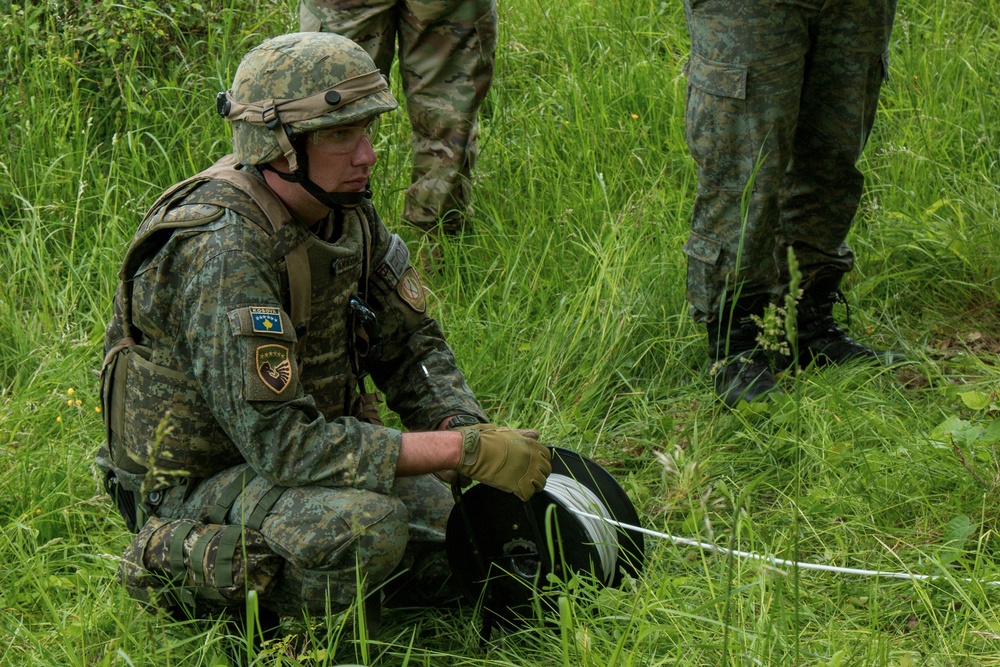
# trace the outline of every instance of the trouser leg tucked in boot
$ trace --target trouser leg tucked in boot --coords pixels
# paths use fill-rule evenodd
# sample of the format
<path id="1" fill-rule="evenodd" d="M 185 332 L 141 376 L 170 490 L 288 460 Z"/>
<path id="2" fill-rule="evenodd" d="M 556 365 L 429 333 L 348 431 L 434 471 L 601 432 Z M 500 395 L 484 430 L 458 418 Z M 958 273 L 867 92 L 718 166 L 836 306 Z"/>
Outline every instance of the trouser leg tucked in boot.
<path id="1" fill-rule="evenodd" d="M 749 402 L 765 399 L 768 392 L 781 393 L 776 388 L 776 382 L 770 355 L 758 342 L 758 326 L 753 316 L 762 317 L 767 299 L 759 297 L 738 301 L 729 308 L 721 318 L 707 324 L 709 357 L 715 362 L 713 366 L 715 392 L 728 407 L 735 407 L 741 400 Z"/>
<path id="2" fill-rule="evenodd" d="M 869 361 L 888 365 L 905 361 L 904 357 L 889 351 L 874 349 L 852 339 L 837 324 L 833 316 L 833 307 L 837 302 L 847 303 L 839 288 L 840 276 L 832 279 L 827 278 L 815 281 L 805 290 L 797 306 L 798 333 L 797 337 L 798 365 L 804 367 L 815 361 L 816 365 L 837 364 L 855 361 Z M 792 367 L 793 359 L 789 356 L 784 356 L 779 361 L 781 366 Z"/>

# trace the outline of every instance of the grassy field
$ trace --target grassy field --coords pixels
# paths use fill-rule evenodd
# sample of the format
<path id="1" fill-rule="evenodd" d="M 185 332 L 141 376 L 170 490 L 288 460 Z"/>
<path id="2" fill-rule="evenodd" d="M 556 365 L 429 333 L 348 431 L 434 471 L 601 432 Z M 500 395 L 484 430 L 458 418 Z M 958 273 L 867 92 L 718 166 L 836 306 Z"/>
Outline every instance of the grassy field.
<path id="1" fill-rule="evenodd" d="M 646 573 L 617 590 L 599 590 L 586 581 L 568 582 L 560 613 L 480 648 L 473 611 L 390 611 L 375 639 L 360 634 L 350 612 L 275 644 L 257 648 L 223 625 L 174 622 L 139 610 L 114 580 L 118 557 L 130 539 L 104 496 L 90 462 L 102 435 L 95 377 L 121 255 L 145 209 L 163 188 L 228 152 L 228 130 L 214 114 L 214 94 L 227 86 L 242 54 L 263 39 L 298 27 L 291 2 L 53 0 L 23 4 L 0 0 L 0 435 L 0 664 L 5 665 L 483 665 L 830 665 L 1000 665 L 1000 585 L 1000 493 L 1000 42 L 997 0 L 902 0 L 892 41 L 891 75 L 862 165 L 869 182 L 852 236 L 859 263 L 847 282 L 852 334 L 866 342 L 903 351 L 911 363 L 893 370 L 849 367 L 781 377 L 788 399 L 751 410 L 729 411 L 712 398 L 702 333 L 686 316 L 683 253 L 696 176 L 683 139 L 684 63 L 689 49 L 680 0 L 502 1 L 497 77 L 484 110 L 473 230 L 440 246 L 440 261 L 426 277 L 433 313 L 441 320 L 472 386 L 498 422 L 540 429 L 545 443 L 576 449 L 609 467 L 634 501 L 646 528 L 761 554 L 828 565 L 936 575 L 933 581 L 883 579 L 777 567 L 648 539 Z M 416 253 L 424 241 L 396 224 L 409 171 L 406 115 L 398 112 L 381 125 L 376 203 Z"/>

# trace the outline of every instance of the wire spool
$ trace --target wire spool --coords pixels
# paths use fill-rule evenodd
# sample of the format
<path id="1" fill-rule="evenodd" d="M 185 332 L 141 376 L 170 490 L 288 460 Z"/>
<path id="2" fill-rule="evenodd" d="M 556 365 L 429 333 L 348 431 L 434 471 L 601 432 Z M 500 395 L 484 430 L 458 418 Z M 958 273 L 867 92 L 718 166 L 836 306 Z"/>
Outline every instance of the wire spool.
<path id="1" fill-rule="evenodd" d="M 576 512 L 583 512 L 632 526 L 640 525 L 635 508 L 622 488 L 610 474 L 594 461 L 568 449 L 552 448 L 552 471 L 543 490 L 524 503 L 512 494 L 481 484 L 456 495 L 456 506 L 447 524 L 446 547 L 449 563 L 467 598 L 475 604 L 481 601 L 487 622 L 493 617 L 510 625 L 530 615 L 539 589 L 547 584 L 551 573 L 566 582 L 574 573 L 591 575 L 604 586 L 617 587 L 625 575 L 637 576 L 643 565 L 644 538 L 641 532 L 619 528 L 602 520 L 579 516 Z"/>

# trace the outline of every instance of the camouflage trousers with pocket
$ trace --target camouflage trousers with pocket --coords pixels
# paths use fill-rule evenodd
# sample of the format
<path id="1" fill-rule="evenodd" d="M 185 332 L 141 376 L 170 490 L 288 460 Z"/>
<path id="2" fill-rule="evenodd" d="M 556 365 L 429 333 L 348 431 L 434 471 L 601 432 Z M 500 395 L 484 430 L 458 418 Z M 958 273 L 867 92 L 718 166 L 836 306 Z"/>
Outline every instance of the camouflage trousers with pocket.
<path id="1" fill-rule="evenodd" d="M 411 122 L 413 155 L 412 182 L 406 192 L 403 218 L 424 229 L 433 229 L 441 218 L 447 231 L 454 231 L 470 213 L 471 178 L 478 156 L 478 111 L 492 83 L 498 30 L 496 0 L 302 0 L 300 28 L 304 31 L 328 31 L 344 35 L 365 48 L 384 75 L 388 77 L 394 56 L 398 57 L 407 111 Z"/>
<path id="2" fill-rule="evenodd" d="M 154 510 L 157 517 L 170 520 L 190 519 L 207 524 L 250 526 L 262 535 L 268 547 L 284 561 L 267 593 L 259 597 L 261 606 L 283 614 L 300 615 L 304 609 L 314 614 L 342 610 L 357 599 L 359 580 L 367 593 L 395 574 L 405 578 L 401 565 L 415 567 L 419 562 L 443 558 L 445 529 L 453 501 L 450 489 L 438 479 L 428 475 L 396 479 L 390 495 L 344 487 L 278 487 L 249 472 L 246 464 L 229 468 L 191 487 L 179 486 L 166 490 Z M 421 582 L 422 586 L 434 585 L 452 595 L 452 581 Z"/>
<path id="3" fill-rule="evenodd" d="M 860 201 L 864 179 L 856 164 L 873 127 L 881 86 L 888 73 L 888 47 L 897 0 L 683 0 L 693 50 L 687 66 L 686 140 L 698 167 L 698 188 L 693 208 L 691 233 L 683 251 L 688 256 L 687 297 L 696 321 L 711 321 L 734 295 L 778 297 L 788 280 L 787 247 L 792 246 L 806 285 L 817 274 L 844 274 L 853 267 L 854 255 L 846 240 Z"/>

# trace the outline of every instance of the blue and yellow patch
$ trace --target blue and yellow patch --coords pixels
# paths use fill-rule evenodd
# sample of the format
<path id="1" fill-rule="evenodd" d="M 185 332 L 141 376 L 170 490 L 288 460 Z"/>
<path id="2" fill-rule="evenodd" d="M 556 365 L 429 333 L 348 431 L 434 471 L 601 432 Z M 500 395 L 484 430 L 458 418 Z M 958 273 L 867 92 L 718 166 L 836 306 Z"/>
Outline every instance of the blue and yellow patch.
<path id="1" fill-rule="evenodd" d="M 283 334 L 282 322 L 280 314 L 280 309 L 267 307 L 250 307 L 249 311 L 251 318 L 253 332 L 260 333 Z"/>

